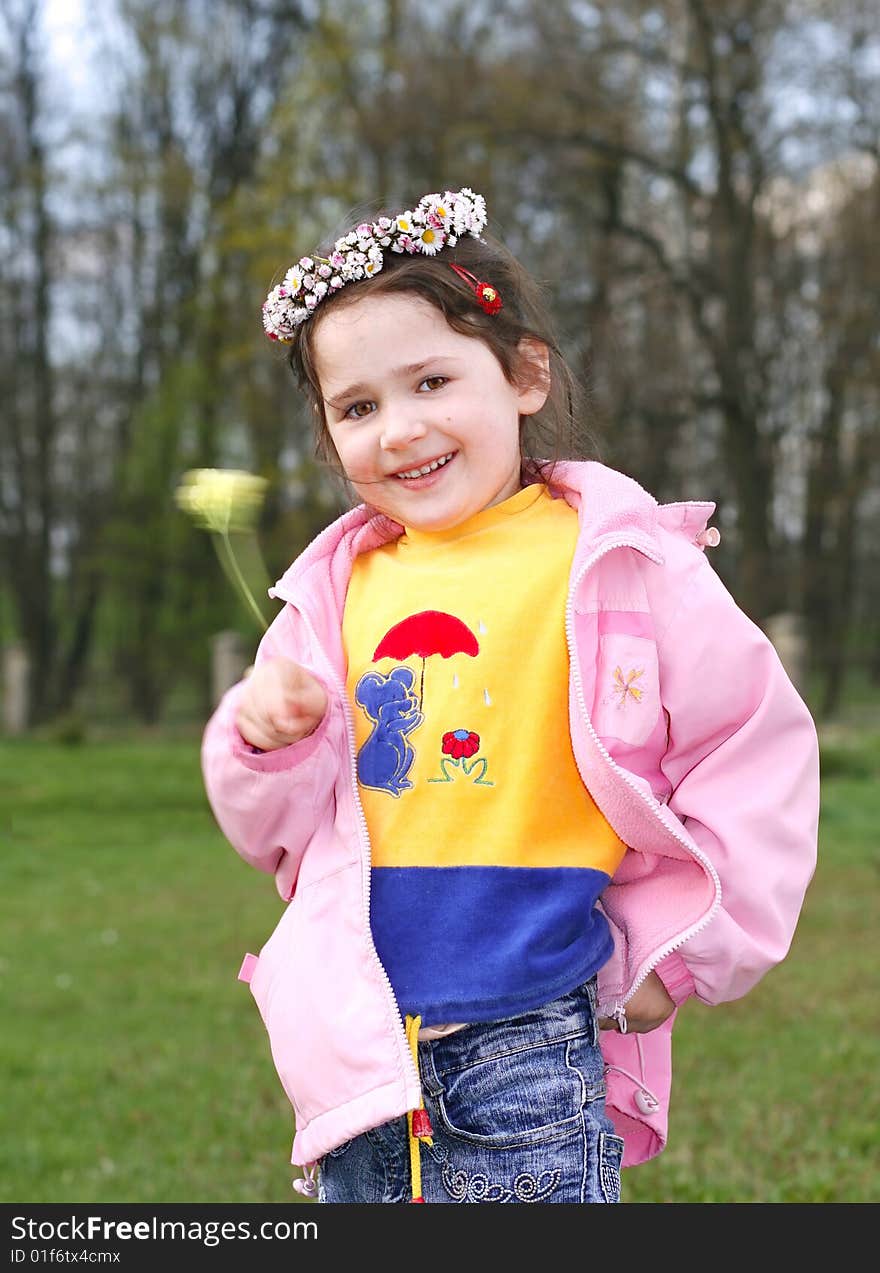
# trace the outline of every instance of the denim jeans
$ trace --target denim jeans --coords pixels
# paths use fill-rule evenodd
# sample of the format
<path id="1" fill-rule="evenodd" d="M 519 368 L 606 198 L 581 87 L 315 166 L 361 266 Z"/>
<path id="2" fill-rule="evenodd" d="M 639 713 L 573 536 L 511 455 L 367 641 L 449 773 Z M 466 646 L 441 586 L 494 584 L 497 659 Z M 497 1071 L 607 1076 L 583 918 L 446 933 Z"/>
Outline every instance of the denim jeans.
<path id="1" fill-rule="evenodd" d="M 421 1144 L 422 1195 L 427 1203 L 478 1202 L 518 1203 L 618 1203 L 623 1142 L 606 1116 L 603 1061 L 598 1042 L 595 978 L 555 1000 L 520 1016 L 468 1026 L 445 1037 L 419 1043 L 419 1066 L 425 1104 L 433 1127 L 433 1146 Z M 401 1117 L 361 1134 L 329 1152 L 319 1163 L 319 1201 L 331 1203 L 408 1203 L 412 1194 L 406 1117 Z"/>

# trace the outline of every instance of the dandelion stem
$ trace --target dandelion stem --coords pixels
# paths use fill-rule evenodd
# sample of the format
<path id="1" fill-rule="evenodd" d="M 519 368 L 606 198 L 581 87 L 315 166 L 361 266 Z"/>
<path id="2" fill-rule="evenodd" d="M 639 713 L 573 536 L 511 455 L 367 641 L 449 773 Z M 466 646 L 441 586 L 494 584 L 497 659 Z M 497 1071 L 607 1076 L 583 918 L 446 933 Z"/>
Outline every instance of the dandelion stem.
<path id="1" fill-rule="evenodd" d="M 238 586 L 243 597 L 251 610 L 255 615 L 262 630 L 265 631 L 267 626 L 264 617 L 256 603 L 236 561 L 228 535 L 228 530 L 225 529 L 219 532 L 219 537 L 225 548 L 233 579 Z"/>

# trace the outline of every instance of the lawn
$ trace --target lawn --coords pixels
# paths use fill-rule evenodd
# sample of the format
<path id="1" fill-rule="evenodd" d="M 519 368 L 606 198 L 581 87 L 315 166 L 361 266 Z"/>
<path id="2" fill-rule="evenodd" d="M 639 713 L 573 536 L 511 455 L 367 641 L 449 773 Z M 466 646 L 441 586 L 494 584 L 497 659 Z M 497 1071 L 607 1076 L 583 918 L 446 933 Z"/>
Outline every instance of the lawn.
<path id="1" fill-rule="evenodd" d="M 0 806 L 4 811 L 0 983 L 4 1026 L 0 1052 L 4 1098 L 0 1127 L 0 1200 L 25 1202 L 281 1202 L 297 1198 L 290 1188 L 291 1111 L 275 1076 L 259 1014 L 236 975 L 244 951 L 257 951 L 281 912 L 272 881 L 241 863 L 214 824 L 201 787 L 197 740 L 86 742 L 75 747 L 37 740 L 0 742 Z M 875 1202 L 878 1140 L 876 937 L 880 924 L 878 829 L 880 822 L 880 735 L 828 746 L 819 866 L 789 958 L 745 1000 L 711 1009 L 689 1002 L 676 1028 L 676 1070 L 668 1149 L 653 1162 L 624 1174 L 625 1201 Z"/>

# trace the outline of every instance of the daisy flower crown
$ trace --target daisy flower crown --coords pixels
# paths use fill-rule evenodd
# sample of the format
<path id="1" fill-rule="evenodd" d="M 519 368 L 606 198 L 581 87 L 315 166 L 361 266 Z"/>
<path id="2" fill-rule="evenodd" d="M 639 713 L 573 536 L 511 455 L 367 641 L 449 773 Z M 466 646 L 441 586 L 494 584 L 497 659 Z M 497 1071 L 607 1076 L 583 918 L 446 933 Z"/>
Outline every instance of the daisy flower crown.
<path id="1" fill-rule="evenodd" d="M 322 301 L 350 283 L 371 277 L 383 269 L 385 251 L 434 256 L 444 247 L 452 247 L 462 235 L 469 234 L 478 239 L 487 222 L 485 199 L 467 188 L 423 196 L 414 210 L 364 223 L 337 239 L 329 257 L 304 256 L 288 270 L 282 281 L 270 291 L 262 307 L 263 327 L 271 340 L 290 344 L 298 326 L 309 318 Z M 496 289 L 453 264 L 453 269 L 469 284 L 486 313 L 494 313 L 501 308 L 501 300 Z"/>

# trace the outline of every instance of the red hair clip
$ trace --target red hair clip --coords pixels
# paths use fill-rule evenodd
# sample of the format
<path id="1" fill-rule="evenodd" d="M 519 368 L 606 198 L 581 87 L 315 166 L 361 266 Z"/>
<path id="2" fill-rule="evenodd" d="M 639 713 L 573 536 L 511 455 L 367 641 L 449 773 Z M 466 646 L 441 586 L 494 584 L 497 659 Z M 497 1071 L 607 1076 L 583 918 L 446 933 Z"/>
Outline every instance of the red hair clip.
<path id="1" fill-rule="evenodd" d="M 470 272 L 456 264 L 449 263 L 450 268 L 458 274 L 473 290 L 481 307 L 487 314 L 494 315 L 502 308 L 502 300 L 496 288 L 489 283 L 479 280 Z"/>

